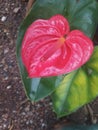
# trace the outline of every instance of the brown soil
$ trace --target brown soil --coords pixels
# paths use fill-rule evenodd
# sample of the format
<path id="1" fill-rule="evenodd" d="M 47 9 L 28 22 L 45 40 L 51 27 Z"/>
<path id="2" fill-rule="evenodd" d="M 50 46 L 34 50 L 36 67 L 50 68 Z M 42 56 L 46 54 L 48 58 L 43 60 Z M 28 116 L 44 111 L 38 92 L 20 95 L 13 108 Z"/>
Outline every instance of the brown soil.
<path id="1" fill-rule="evenodd" d="M 52 110 L 52 104 L 49 97 L 44 99 L 37 103 L 33 104 L 29 101 L 28 101 L 24 91 L 22 83 L 20 78 L 19 71 L 17 64 L 15 50 L 16 52 L 16 41 L 18 28 L 25 15 L 26 8 L 27 2 L 26 0 L 0 0 L 0 130 L 53 130 L 55 126 L 56 129 L 60 126 L 60 122 L 63 126 L 64 125 L 68 123 L 75 123 L 79 124 L 92 123 L 97 123 L 98 117 L 97 118 L 98 108 L 98 99 L 97 99 L 91 104 L 90 105 L 93 109 L 94 115 L 92 119 L 92 115 L 88 113 L 85 113 L 84 107 L 79 110 L 75 113 L 71 115 L 61 119 L 57 119 L 56 115 L 55 114 Z M 98 44 L 96 41 L 95 40 L 96 44 Z M 98 35 L 96 35 L 97 39 Z"/>

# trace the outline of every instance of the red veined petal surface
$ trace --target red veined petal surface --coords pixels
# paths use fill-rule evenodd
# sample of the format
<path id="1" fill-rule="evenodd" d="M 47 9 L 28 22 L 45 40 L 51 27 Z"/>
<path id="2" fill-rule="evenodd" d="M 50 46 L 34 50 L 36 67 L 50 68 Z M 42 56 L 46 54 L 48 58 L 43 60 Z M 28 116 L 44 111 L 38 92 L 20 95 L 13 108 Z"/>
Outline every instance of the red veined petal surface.
<path id="1" fill-rule="evenodd" d="M 93 51 L 93 44 L 91 40 L 82 32 L 78 30 L 74 30 L 70 32 L 70 29 L 69 24 L 66 18 L 65 18 L 61 15 L 56 15 L 47 20 L 45 20 L 41 19 L 37 20 L 30 25 L 25 34 L 23 39 L 22 44 L 21 52 L 22 60 L 28 72 L 30 78 L 36 77 L 55 76 L 68 73 L 76 69 L 77 69 L 85 63 L 87 62 L 87 61 L 90 57 Z"/>

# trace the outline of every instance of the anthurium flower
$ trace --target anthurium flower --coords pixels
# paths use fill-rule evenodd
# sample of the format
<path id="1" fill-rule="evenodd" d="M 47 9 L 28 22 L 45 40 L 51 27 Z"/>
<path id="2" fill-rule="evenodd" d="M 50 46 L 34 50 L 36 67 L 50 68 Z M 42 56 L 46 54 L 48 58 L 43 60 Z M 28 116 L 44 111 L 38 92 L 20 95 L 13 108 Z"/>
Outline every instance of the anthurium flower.
<path id="1" fill-rule="evenodd" d="M 84 33 L 79 30 L 74 30 L 70 31 L 69 23 L 68 22 L 66 18 L 61 15 L 56 15 L 47 20 L 39 19 L 32 23 L 27 30 L 24 36 L 24 38 L 22 42 L 22 46 L 21 51 L 22 60 L 26 68 L 30 78 L 35 77 L 51 76 L 55 76 L 68 73 L 72 71 L 77 69 L 87 62 L 91 55 L 93 51 L 93 44 L 89 37 L 87 37 Z"/>

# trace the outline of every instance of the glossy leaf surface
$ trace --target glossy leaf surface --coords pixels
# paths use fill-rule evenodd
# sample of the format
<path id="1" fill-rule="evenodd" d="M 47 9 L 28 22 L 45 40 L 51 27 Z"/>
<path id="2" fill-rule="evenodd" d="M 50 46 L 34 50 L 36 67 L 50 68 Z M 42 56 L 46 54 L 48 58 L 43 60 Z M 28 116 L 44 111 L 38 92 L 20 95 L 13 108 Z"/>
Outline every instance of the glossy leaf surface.
<path id="1" fill-rule="evenodd" d="M 91 126 L 87 125 L 74 125 L 70 126 L 66 126 L 55 130 L 98 130 L 98 125 L 89 125 Z"/>
<path id="2" fill-rule="evenodd" d="M 61 0 L 36 0 L 29 14 L 24 20 L 20 27 L 17 42 L 17 57 L 21 74 L 24 85 L 24 87 L 26 91 L 27 96 L 32 100 L 34 101 L 44 97 L 52 93 L 58 85 L 63 80 L 63 76 L 56 77 L 52 78 L 53 77 L 46 79 L 48 78 L 37 78 L 39 79 L 34 78 L 32 79 L 28 78 L 28 75 L 26 70 L 22 62 L 21 57 L 21 47 L 24 34 L 26 30 L 31 23 L 37 19 L 41 18 L 42 19 L 48 19 L 52 16 L 57 14 L 61 14 L 66 17 L 67 17 L 69 22 L 70 22 L 71 29 L 79 29 L 86 33 L 86 35 L 90 36 L 92 38 L 94 34 L 96 28 L 97 22 L 96 20 L 97 16 L 97 5 L 96 0 L 81 0 L 77 2 L 77 0 L 62 0 L 62 3 Z M 89 20 L 88 21 L 88 16 L 89 18 Z"/>
<path id="3" fill-rule="evenodd" d="M 90 60 L 81 68 L 67 75 L 56 90 L 52 95 L 53 102 L 55 111 L 59 117 L 69 114 L 72 112 L 73 112 L 79 108 L 80 107 L 94 99 L 94 98 L 98 96 L 98 45 L 95 49 L 93 54 Z"/>

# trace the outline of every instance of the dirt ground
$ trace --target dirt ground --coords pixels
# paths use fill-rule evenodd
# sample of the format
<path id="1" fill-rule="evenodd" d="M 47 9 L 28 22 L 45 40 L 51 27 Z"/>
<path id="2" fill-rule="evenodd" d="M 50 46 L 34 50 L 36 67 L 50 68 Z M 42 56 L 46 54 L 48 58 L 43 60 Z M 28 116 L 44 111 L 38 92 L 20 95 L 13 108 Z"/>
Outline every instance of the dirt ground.
<path id="1" fill-rule="evenodd" d="M 55 114 L 52 110 L 52 105 L 51 101 L 49 97 L 44 99 L 37 103 L 33 104 L 28 100 L 23 89 L 23 86 L 20 78 L 19 71 L 17 64 L 15 50 L 16 52 L 16 40 L 17 36 L 18 28 L 25 15 L 26 8 L 27 2 L 26 0 L 0 0 L 0 130 L 53 130 L 59 127 L 61 122 L 62 126 L 63 125 L 70 123 L 85 124 L 97 123 L 98 121 L 98 99 L 91 103 L 90 105 L 93 110 L 94 111 L 86 112 L 87 109 L 83 108 L 82 108 L 76 112 L 68 116 L 58 120 Z M 98 35 L 96 35 L 95 41 L 98 45 L 98 42 L 96 42 L 96 37 L 97 39 Z"/>

